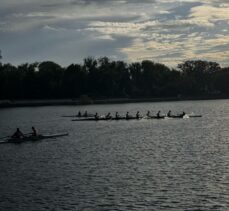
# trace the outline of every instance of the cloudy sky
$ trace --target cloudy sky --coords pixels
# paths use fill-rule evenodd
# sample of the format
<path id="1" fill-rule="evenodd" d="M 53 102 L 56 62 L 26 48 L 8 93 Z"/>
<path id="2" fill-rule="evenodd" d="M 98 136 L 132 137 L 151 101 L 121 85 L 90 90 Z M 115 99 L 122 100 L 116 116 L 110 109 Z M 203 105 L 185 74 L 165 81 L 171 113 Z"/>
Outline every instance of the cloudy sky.
<path id="1" fill-rule="evenodd" d="M 84 58 L 90 56 L 97 58 L 103 56 L 107 56 L 114 60 L 120 59 L 128 62 L 139 61 L 147 59 L 173 66 L 187 59 L 201 59 L 219 62 L 223 66 L 229 66 L 229 0 L 135 0 L 1 0 L 0 13 L 0 48 L 3 57 L 2 62 L 10 62 L 16 65 L 21 63 L 30 62 L 52 60 L 64 66 L 74 63 L 81 63 Z"/>

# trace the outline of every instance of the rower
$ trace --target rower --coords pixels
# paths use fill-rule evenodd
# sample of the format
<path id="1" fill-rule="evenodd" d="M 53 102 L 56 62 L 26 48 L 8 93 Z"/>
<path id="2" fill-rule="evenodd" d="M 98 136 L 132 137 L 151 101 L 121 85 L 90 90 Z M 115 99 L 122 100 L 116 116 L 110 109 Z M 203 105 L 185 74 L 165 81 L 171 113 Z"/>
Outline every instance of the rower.
<path id="1" fill-rule="evenodd" d="M 115 114 L 115 118 L 118 119 L 120 117 L 117 111 Z"/>
<path id="2" fill-rule="evenodd" d="M 187 114 L 183 111 L 184 112 L 180 115 L 183 117 Z"/>
<path id="3" fill-rule="evenodd" d="M 87 110 L 86 110 L 83 115 L 85 117 L 89 116 L 88 115 Z"/>
<path id="4" fill-rule="evenodd" d="M 97 111 L 94 117 L 97 121 L 99 118 Z"/>
<path id="5" fill-rule="evenodd" d="M 171 117 L 171 110 L 169 110 L 167 114 L 168 117 Z"/>
<path id="6" fill-rule="evenodd" d="M 137 119 L 141 118 L 140 117 L 140 115 L 139 111 L 137 111 L 136 116 Z"/>
<path id="7" fill-rule="evenodd" d="M 157 117 L 160 118 L 160 111 L 161 113 L 160 109 L 157 114 Z"/>
<path id="8" fill-rule="evenodd" d="M 110 119 L 111 118 L 110 111 L 105 117 L 106 119 Z"/>
<path id="9" fill-rule="evenodd" d="M 126 119 L 129 119 L 130 118 L 129 113 L 128 111 L 126 114 Z"/>
<path id="10" fill-rule="evenodd" d="M 21 138 L 25 137 L 23 133 L 21 132 L 19 128 L 17 128 L 16 132 L 10 137 L 15 138 Z"/>
<path id="11" fill-rule="evenodd" d="M 146 116 L 149 117 L 150 117 L 150 111 L 148 109 Z"/>
<path id="12" fill-rule="evenodd" d="M 81 111 L 78 112 L 78 117 L 81 117 Z"/>
<path id="13" fill-rule="evenodd" d="M 37 131 L 34 126 L 33 128 L 32 126 L 32 136 L 38 136 Z"/>

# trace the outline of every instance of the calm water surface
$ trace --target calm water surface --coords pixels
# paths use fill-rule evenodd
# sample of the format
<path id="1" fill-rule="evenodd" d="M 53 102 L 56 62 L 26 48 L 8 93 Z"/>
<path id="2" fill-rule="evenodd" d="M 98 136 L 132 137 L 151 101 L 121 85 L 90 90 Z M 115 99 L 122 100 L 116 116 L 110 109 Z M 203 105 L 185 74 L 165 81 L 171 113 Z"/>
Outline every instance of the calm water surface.
<path id="1" fill-rule="evenodd" d="M 0 133 L 2 137 L 13 133 L 16 127 L 20 127 L 23 132 L 29 132 L 32 125 L 39 129 L 39 133 L 46 134 L 65 132 L 69 132 L 69 136 L 46 140 L 34 143 L 30 142 L 19 144 L 0 144 L 0 210 L 99 210 L 194 210 L 229 210 L 229 100 L 220 100 L 218 101 L 198 101 L 155 103 L 144 103 L 128 104 L 81 106 L 77 107 L 69 106 L 0 109 Z M 133 114 L 138 110 L 143 114 L 148 110 L 167 112 L 170 108 L 175 113 L 185 111 L 189 113 L 202 114 L 203 118 L 155 120 L 90 122 L 73 122 L 68 118 L 60 117 L 66 115 L 76 114 L 78 110 L 86 110 L 92 112 L 97 112 L 101 114 L 118 111 L 121 115 L 128 111 Z"/>

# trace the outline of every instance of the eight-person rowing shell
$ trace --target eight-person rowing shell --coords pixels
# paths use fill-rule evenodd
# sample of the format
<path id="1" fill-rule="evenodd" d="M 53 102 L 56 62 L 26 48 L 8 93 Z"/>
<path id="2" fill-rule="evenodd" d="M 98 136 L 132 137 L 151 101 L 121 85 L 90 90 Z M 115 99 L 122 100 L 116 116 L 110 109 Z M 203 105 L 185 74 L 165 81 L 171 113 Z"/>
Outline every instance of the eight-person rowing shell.
<path id="1" fill-rule="evenodd" d="M 72 121 L 93 121 L 104 120 L 102 121 L 109 120 L 131 120 L 150 119 L 156 119 L 175 118 L 180 118 L 199 117 L 203 117 L 200 115 L 193 115 L 195 114 L 187 115 L 184 111 L 181 113 L 176 115 L 172 114 L 172 112 L 173 111 L 169 110 L 166 115 L 161 113 L 160 109 L 154 116 L 150 114 L 150 111 L 147 111 L 146 115 L 142 117 L 140 114 L 140 110 L 139 112 L 138 110 L 134 116 L 130 115 L 128 111 L 127 111 L 125 116 L 120 116 L 117 111 L 113 117 L 110 112 L 102 116 L 99 116 L 97 112 L 92 117 L 88 118 L 89 116 L 82 119 L 81 118 L 77 119 L 72 119 Z"/>

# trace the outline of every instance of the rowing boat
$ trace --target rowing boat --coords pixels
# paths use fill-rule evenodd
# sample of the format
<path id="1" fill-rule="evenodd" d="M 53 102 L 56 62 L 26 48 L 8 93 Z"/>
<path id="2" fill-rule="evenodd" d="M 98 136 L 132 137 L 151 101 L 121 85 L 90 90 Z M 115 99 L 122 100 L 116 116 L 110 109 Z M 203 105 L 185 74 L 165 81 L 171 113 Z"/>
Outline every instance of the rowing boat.
<path id="1" fill-rule="evenodd" d="M 118 117 L 107 118 L 103 116 L 97 117 L 99 118 L 92 117 L 86 118 L 82 118 L 72 119 L 72 121 L 102 121 L 121 120 L 133 120 L 150 119 L 159 119 L 157 120 L 164 119 L 184 119 L 189 118 L 202 117 L 202 115 L 190 115 L 184 114 L 186 115 L 174 115 L 167 117 L 169 116 L 152 116 L 136 117 L 131 117 L 131 116 L 127 118 L 122 116 Z"/>
<path id="2" fill-rule="evenodd" d="M 94 118 L 86 118 L 76 119 L 72 119 L 72 121 L 106 121 L 117 120 L 115 121 L 122 120 L 127 120 L 125 121 L 134 120 L 149 119 L 163 119 L 166 117 L 164 116 L 151 116 L 139 117 L 135 117 L 129 116 L 128 118 L 124 117 L 116 117 L 108 118 L 102 117 L 96 118 L 92 117 Z"/>
<path id="3" fill-rule="evenodd" d="M 55 134 L 43 135 L 33 136 L 29 136 L 21 138 L 12 138 L 5 140 L 7 141 L 0 142 L 1 143 L 20 143 L 30 141 L 37 141 L 45 139 L 54 138 L 65 136 L 69 135 L 67 134 L 69 133 L 58 133 L 60 134 Z"/>

